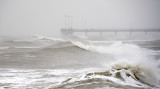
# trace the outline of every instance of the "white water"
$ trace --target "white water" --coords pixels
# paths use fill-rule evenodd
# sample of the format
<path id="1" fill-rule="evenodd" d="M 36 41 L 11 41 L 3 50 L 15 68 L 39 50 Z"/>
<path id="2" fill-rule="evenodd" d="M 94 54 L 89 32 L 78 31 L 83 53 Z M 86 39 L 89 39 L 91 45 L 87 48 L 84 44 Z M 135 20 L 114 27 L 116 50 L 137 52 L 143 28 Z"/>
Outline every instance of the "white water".
<path id="1" fill-rule="evenodd" d="M 158 81 L 159 80 L 158 65 L 157 61 L 152 58 L 154 57 L 148 56 L 154 53 L 150 52 L 150 50 L 142 48 L 137 45 L 133 44 L 122 43 L 121 41 L 117 42 L 116 42 L 111 45 L 103 46 L 96 46 L 90 43 L 91 44 L 84 45 L 83 43 L 79 42 L 71 42 L 75 45 L 86 50 L 97 52 L 110 54 L 111 55 L 115 58 L 111 60 L 110 59 L 106 59 L 106 63 L 103 63 L 107 66 L 106 67 L 110 68 L 111 71 L 113 67 L 114 66 L 118 67 L 115 69 L 119 69 L 130 68 L 130 69 L 126 71 L 129 71 L 134 70 L 138 72 L 137 77 L 143 82 L 151 85 L 155 85 Z M 123 76 L 126 82 L 127 83 L 134 84 L 135 82 L 136 81 L 132 81 L 129 77 L 128 79 L 123 73 L 125 71 L 121 71 L 122 73 L 122 78 Z"/>
<path id="2" fill-rule="evenodd" d="M 104 88 L 108 89 L 113 88 L 117 88 L 114 86 L 120 86 L 119 89 L 127 88 L 127 86 L 137 88 L 160 88 L 158 83 L 159 79 L 159 71 L 158 67 L 160 63 L 154 59 L 154 55 L 159 55 L 154 51 L 149 49 L 143 48 L 135 44 L 128 43 L 124 43 L 120 41 L 114 41 L 107 43 L 108 41 L 105 42 L 108 44 L 103 44 L 96 42 L 88 41 L 80 40 L 76 41 L 76 40 L 65 41 L 61 39 L 55 39 L 42 36 L 37 39 L 48 39 L 52 41 L 42 40 L 42 43 L 48 44 L 44 46 L 36 46 L 40 49 L 44 49 L 45 47 L 51 51 L 44 52 L 47 50 L 36 50 L 32 53 L 28 52 L 25 54 L 29 55 L 33 54 L 32 57 L 26 57 L 31 59 L 28 60 L 33 60 L 34 57 L 37 61 L 41 60 L 37 58 L 44 58 L 45 59 L 44 63 L 38 65 L 46 65 L 45 62 L 49 58 L 48 54 L 51 54 L 54 61 L 54 56 L 58 57 L 60 60 L 61 56 L 63 60 L 61 65 L 64 69 L 39 69 L 7 68 L 0 68 L 0 88 L 15 88 L 19 89 L 30 88 L 46 88 L 44 89 L 53 88 L 60 88 L 67 89 L 73 88 L 95 84 L 99 84 L 104 83 Z M 73 63 L 85 64 L 90 65 L 95 62 L 93 61 L 97 61 L 97 64 L 100 63 L 101 67 L 97 67 L 96 64 L 93 68 L 87 67 L 89 68 L 73 69 L 77 66 Z M 88 54 L 83 53 L 84 49 L 85 50 L 90 53 L 94 52 L 98 54 L 98 53 L 108 56 L 106 57 L 102 57 L 95 60 L 92 60 Z M 25 48 L 28 50 L 37 47 L 21 47 L 15 46 L 14 48 L 19 50 Z M 66 66 L 69 61 L 73 64 L 72 68 L 66 69 L 62 66 Z M 67 56 L 73 56 L 74 59 L 66 59 L 67 57 L 62 54 L 71 53 Z M 82 50 L 79 55 L 74 57 L 74 53 L 80 51 L 78 50 Z M 71 46 L 79 47 L 77 49 L 71 48 L 71 50 L 66 49 Z M 86 61 L 77 60 L 75 59 L 82 58 L 86 57 Z M 55 51 L 60 53 L 58 56 L 54 55 Z M 0 50 L 6 50 L 4 49 L 10 50 L 10 49 L 2 47 Z M 111 87 L 106 85 L 112 83 Z M 24 52 L 21 58 L 25 57 Z M 96 87 L 96 89 L 101 89 L 100 87 Z M 4 54 L 1 54 L 1 55 L 3 59 Z M 13 57 L 19 58 L 17 55 Z M 12 56 L 9 50 L 10 56 Z M 101 79 L 98 81 L 95 79 Z M 83 81 L 87 81 L 84 84 Z M 89 88 L 95 88 L 92 86 Z M 66 48 L 62 50 L 61 48 Z M 40 52 L 40 57 L 38 55 Z M 55 66 L 56 62 L 53 66 Z M 92 81 L 88 81 L 91 79 Z M 79 67 L 81 66 L 76 65 Z"/>

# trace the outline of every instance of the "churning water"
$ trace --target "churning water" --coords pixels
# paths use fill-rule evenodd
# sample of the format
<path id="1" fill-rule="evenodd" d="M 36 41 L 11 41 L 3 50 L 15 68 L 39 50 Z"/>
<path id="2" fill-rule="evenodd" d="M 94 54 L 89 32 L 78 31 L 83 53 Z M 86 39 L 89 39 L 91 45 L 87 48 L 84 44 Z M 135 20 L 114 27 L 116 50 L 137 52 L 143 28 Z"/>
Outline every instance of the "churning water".
<path id="1" fill-rule="evenodd" d="M 2 38 L 0 40 L 0 88 L 3 89 L 160 89 L 160 83 L 159 79 L 160 75 L 160 40 L 140 41 L 92 41 L 75 38 L 71 40 L 56 39 L 52 38 L 44 37 L 34 37 L 29 40 L 6 39 Z"/>

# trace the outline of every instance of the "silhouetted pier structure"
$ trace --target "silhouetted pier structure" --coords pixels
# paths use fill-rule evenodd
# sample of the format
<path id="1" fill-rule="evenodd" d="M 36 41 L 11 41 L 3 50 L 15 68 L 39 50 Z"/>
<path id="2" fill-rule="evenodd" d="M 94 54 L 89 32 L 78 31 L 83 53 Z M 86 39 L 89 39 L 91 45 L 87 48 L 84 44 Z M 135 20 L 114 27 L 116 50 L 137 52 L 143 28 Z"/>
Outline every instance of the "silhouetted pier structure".
<path id="1" fill-rule="evenodd" d="M 129 32 L 131 37 L 132 33 L 136 32 L 140 32 L 145 34 L 146 35 L 148 34 L 146 33 L 153 32 L 160 32 L 160 28 L 146 29 L 148 28 L 144 29 L 146 28 L 143 29 L 139 28 L 136 29 L 61 29 L 61 33 L 65 36 L 71 36 L 75 33 L 85 33 L 86 37 L 88 34 L 89 33 L 100 33 L 101 36 L 103 32 L 104 33 L 111 32 L 115 33 L 115 35 L 116 35 L 121 32 Z"/>

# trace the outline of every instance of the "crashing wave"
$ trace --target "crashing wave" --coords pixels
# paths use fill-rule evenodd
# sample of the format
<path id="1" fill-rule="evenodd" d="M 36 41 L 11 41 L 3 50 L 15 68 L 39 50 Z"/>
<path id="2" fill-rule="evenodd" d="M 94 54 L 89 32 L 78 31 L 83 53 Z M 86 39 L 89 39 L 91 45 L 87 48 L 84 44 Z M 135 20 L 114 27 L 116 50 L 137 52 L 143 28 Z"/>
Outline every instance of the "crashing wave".
<path id="1" fill-rule="evenodd" d="M 68 88 L 68 89 L 72 88 L 76 88 L 81 87 L 88 88 L 91 86 L 98 87 L 102 87 L 106 86 L 107 87 L 108 85 L 114 87 L 121 87 L 119 88 L 127 87 L 131 87 L 135 89 L 139 88 L 140 89 L 160 88 L 156 86 L 156 85 L 159 79 L 158 66 L 155 60 L 154 61 L 152 57 L 150 57 L 149 50 L 147 49 L 142 48 L 137 45 L 133 44 L 129 44 L 120 42 L 116 42 L 110 45 L 105 46 L 101 46 L 95 45 L 89 42 L 83 42 L 85 43 L 78 41 L 71 41 L 71 43 L 75 46 L 83 49 L 95 52 L 109 54 L 114 56 L 114 60 L 108 59 L 106 59 L 107 64 L 106 62 L 105 64 L 107 68 L 107 70 L 103 72 L 95 72 L 86 74 L 81 76 L 82 77 L 69 78 L 59 84 L 56 88 L 64 88 L 64 89 Z M 108 61 L 111 60 L 111 62 Z"/>
<path id="2" fill-rule="evenodd" d="M 70 88 L 78 89 L 83 87 L 83 88 L 87 89 L 92 87 L 92 88 L 94 87 L 95 89 L 99 88 L 108 87 L 106 86 L 125 89 L 145 89 L 158 88 L 156 89 L 160 88 L 156 86 L 155 85 L 157 81 L 157 79 L 153 72 L 151 71 L 137 66 L 133 66 L 127 63 L 120 63 L 118 64 L 114 64 L 107 70 L 103 72 L 96 72 L 88 73 L 79 77 L 73 78 L 69 78 L 61 82 L 56 86 L 52 87 L 54 88 L 61 89 L 72 89 Z"/>

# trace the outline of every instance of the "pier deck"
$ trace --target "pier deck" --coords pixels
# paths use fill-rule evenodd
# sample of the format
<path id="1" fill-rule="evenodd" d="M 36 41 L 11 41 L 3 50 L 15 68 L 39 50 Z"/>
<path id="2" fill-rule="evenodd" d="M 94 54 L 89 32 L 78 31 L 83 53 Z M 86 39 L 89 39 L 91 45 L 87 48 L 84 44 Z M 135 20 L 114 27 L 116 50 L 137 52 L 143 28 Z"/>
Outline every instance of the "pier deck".
<path id="1" fill-rule="evenodd" d="M 104 33 L 109 32 L 114 32 L 116 36 L 118 34 L 116 33 L 123 32 L 129 32 L 131 36 L 133 32 L 141 32 L 145 33 L 146 36 L 148 32 L 160 32 L 160 28 L 151 29 L 147 29 L 143 28 L 145 29 L 61 29 L 61 33 L 66 36 L 70 36 L 74 34 L 75 33 L 81 32 L 85 33 L 86 37 L 88 33 L 95 32 L 100 33 L 101 36 L 103 32 Z"/>

